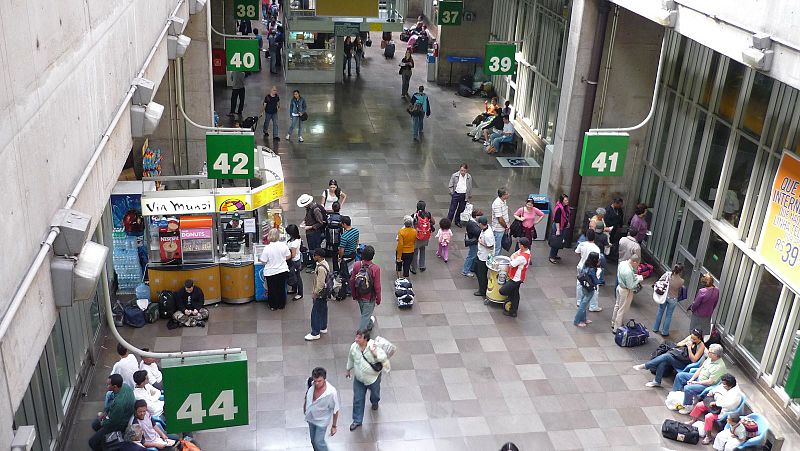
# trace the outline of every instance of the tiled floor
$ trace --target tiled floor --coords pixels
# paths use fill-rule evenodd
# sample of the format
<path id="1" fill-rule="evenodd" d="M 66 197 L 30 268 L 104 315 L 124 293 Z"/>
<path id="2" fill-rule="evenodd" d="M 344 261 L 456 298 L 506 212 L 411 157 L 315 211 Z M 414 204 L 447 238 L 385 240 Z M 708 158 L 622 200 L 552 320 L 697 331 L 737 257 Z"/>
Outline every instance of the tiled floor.
<path id="1" fill-rule="evenodd" d="M 310 297 L 289 304 L 284 311 L 270 312 L 263 303 L 212 308 L 208 327 L 167 330 L 164 321 L 138 330 L 126 328 L 122 333 L 138 346 L 161 351 L 191 350 L 236 346 L 247 349 L 250 377 L 250 426 L 196 433 L 203 450 L 311 450 L 301 408 L 306 378 L 314 366 L 327 367 L 330 382 L 340 391 L 342 407 L 339 433 L 328 440 L 332 450 L 497 450 L 505 441 L 514 441 L 524 450 L 574 449 L 641 450 L 694 448 L 661 439 L 660 426 L 665 417 L 677 417 L 663 406 L 666 389 L 645 389 L 648 374 L 630 368 L 648 356 L 659 340 L 637 349 L 617 348 L 609 331 L 612 286 L 600 289 L 603 312 L 590 314 L 595 323 L 582 330 L 571 325 L 575 310 L 574 253 L 562 250 L 563 264 L 556 266 L 547 263 L 544 242 L 536 242 L 528 281 L 521 287 L 522 299 L 518 319 L 507 318 L 472 295 L 477 283 L 460 275 L 464 247 L 455 244 L 448 265 L 428 251 L 428 270 L 413 277 L 417 303 L 411 311 L 398 311 L 389 290 L 384 290 L 384 303 L 376 309 L 377 332 L 400 347 L 383 382 L 380 411 L 367 411 L 363 428 L 349 433 L 353 389 L 344 378 L 346 355 L 359 314 L 353 301 L 330 304 L 330 333 L 312 344 L 302 340 L 309 329 Z M 336 178 L 349 197 L 342 212 L 351 216 L 363 242 L 375 245 L 385 287 L 391 286 L 395 234 L 404 215 L 412 212 L 417 199 L 425 199 L 437 220 L 448 207 L 447 181 L 462 161 L 469 163 L 475 181 L 474 204 L 487 210 L 498 186 L 510 187 L 511 207 L 522 204 L 525 194 L 538 191 L 539 169 L 503 169 L 464 136 L 465 124 L 479 111 L 479 100 L 456 97 L 451 91 L 424 82 L 431 96 L 433 117 L 426 121 L 422 144 L 412 144 L 409 118 L 400 99 L 396 60 L 384 60 L 375 40 L 360 77 L 336 86 L 299 86 L 308 103 L 310 118 L 304 144 L 279 142 L 288 188 L 283 203 L 289 223 L 300 223 L 302 212 L 294 203 L 300 193 L 320 194 L 329 178 Z M 67 450 L 85 449 L 90 421 L 101 408 L 105 377 L 114 361 L 113 340 L 109 339 L 94 375 L 93 387 L 80 406 Z M 277 83 L 285 100 L 289 89 L 265 73 L 247 78 L 247 113 L 254 114 L 267 87 Z M 631 316 L 652 321 L 655 309 L 647 294 L 637 296 Z M 673 335 L 678 336 L 689 326 L 684 313 L 676 311 Z M 227 92 L 220 88 L 217 94 L 218 111 L 227 112 Z M 417 56 L 418 68 L 411 85 L 422 83 L 422 57 Z M 746 393 L 754 391 L 750 383 L 743 382 Z M 285 137 L 285 122 L 281 122 L 281 138 Z"/>

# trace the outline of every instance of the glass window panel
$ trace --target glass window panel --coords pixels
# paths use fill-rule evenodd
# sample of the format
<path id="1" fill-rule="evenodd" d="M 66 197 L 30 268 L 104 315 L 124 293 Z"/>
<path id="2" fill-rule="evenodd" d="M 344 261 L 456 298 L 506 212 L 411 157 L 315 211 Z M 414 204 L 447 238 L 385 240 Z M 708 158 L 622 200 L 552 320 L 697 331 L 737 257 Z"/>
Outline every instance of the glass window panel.
<path id="1" fill-rule="evenodd" d="M 101 323 L 101 313 L 99 301 L 100 296 L 96 293 L 91 302 L 90 307 L 91 330 L 90 341 L 95 337 Z"/>
<path id="2" fill-rule="evenodd" d="M 677 246 L 678 236 L 681 229 L 682 222 L 684 210 L 684 201 L 679 199 L 676 210 L 677 212 L 676 216 L 677 218 L 671 240 L 667 244 L 667 254 L 664 260 L 666 262 L 671 262 L 674 256 L 675 250 Z"/>
<path id="3" fill-rule="evenodd" d="M 62 325 L 60 317 L 56 322 L 55 326 L 51 334 L 56 362 L 56 378 L 59 384 L 59 389 L 60 399 L 63 400 L 64 396 L 70 387 L 71 386 L 67 360 L 68 355 L 64 340 L 64 335 L 62 331 Z"/>
<path id="4" fill-rule="evenodd" d="M 686 228 L 682 237 L 682 245 L 689 251 L 692 256 L 696 255 L 702 231 L 703 223 L 699 218 L 690 211 L 687 216 L 687 221 L 685 225 Z"/>
<path id="5" fill-rule="evenodd" d="M 687 284 L 688 282 L 688 277 L 692 274 L 694 270 L 694 266 L 686 257 L 683 253 L 678 253 L 676 260 L 676 264 L 679 263 L 684 266 L 683 274 L 687 276 Z"/>
<path id="6" fill-rule="evenodd" d="M 664 112 L 660 125 L 660 131 L 654 158 L 653 163 L 661 170 L 663 166 L 662 164 L 663 156 L 668 145 L 669 135 L 670 128 L 672 124 L 672 116 L 676 101 L 676 97 L 674 91 L 668 91 L 665 99 Z"/>
<path id="7" fill-rule="evenodd" d="M 728 248 L 728 243 L 724 240 L 715 232 L 711 230 L 709 237 L 709 242 L 705 254 L 703 265 L 718 281 L 721 277 L 723 266 Z"/>
<path id="8" fill-rule="evenodd" d="M 771 96 L 774 82 L 773 79 L 757 71 L 751 90 L 751 93 L 742 118 L 742 128 L 746 131 L 752 132 L 755 137 L 759 138 L 763 130 L 765 119 Z"/>
<path id="9" fill-rule="evenodd" d="M 668 85 L 673 88 L 676 88 L 677 86 L 683 64 L 684 55 L 686 50 L 688 39 L 681 35 L 679 35 L 680 42 L 678 44 L 678 49 L 677 54 L 673 53 L 675 57 L 672 63 L 672 70 L 669 78 Z"/>
<path id="10" fill-rule="evenodd" d="M 683 174 L 682 186 L 688 191 L 692 191 L 694 177 L 700 152 L 705 129 L 707 115 L 701 111 L 698 111 L 697 116 L 697 121 L 695 126 L 693 139 L 687 155 L 686 170 Z"/>
<path id="11" fill-rule="evenodd" d="M 705 80 L 700 98 L 700 104 L 708 109 L 711 98 L 720 62 L 720 54 L 716 52 L 713 52 Z"/>
<path id="12" fill-rule="evenodd" d="M 714 207 L 716 193 L 720 178 L 723 164 L 725 159 L 727 146 L 730 135 L 730 128 L 721 122 L 714 123 L 714 129 L 702 179 L 699 195 L 699 200 L 712 208 Z"/>
<path id="13" fill-rule="evenodd" d="M 717 310 L 717 323 L 721 323 L 730 334 L 732 331 L 730 325 L 725 322 L 727 316 L 730 310 L 731 306 L 734 302 L 733 293 L 741 284 L 737 283 L 731 283 L 730 280 L 746 280 L 747 274 L 738 274 L 741 263 L 743 253 L 735 247 L 733 249 L 734 254 L 730 264 L 726 271 L 725 285 L 719 286 L 720 290 L 720 298 Z"/>
<path id="14" fill-rule="evenodd" d="M 723 214 L 723 218 L 732 225 L 738 227 L 744 202 L 751 177 L 758 150 L 758 145 L 741 136 L 739 140 L 738 147 L 727 189 L 724 195 Z"/>
<path id="15" fill-rule="evenodd" d="M 753 356 L 759 362 L 763 355 L 766 342 L 769 334 L 779 301 L 781 292 L 783 286 L 772 274 L 765 270 L 763 273 L 758 289 L 754 294 L 750 315 L 750 321 L 747 328 L 743 334 L 742 344 Z"/>
<path id="16" fill-rule="evenodd" d="M 720 116 L 732 122 L 735 113 L 736 107 L 745 75 L 746 70 L 745 66 L 733 60 L 729 60 L 729 63 L 721 93 L 719 103 L 717 110 Z"/>
<path id="17" fill-rule="evenodd" d="M 800 329 L 797 329 L 793 335 L 789 343 L 781 344 L 781 346 L 788 346 L 788 350 L 780 368 L 776 370 L 779 373 L 777 385 L 782 387 L 785 386 L 793 364 L 795 355 L 800 344 Z M 793 309 L 797 309 L 798 308 L 797 304 L 800 303 L 800 297 L 795 297 Z"/>

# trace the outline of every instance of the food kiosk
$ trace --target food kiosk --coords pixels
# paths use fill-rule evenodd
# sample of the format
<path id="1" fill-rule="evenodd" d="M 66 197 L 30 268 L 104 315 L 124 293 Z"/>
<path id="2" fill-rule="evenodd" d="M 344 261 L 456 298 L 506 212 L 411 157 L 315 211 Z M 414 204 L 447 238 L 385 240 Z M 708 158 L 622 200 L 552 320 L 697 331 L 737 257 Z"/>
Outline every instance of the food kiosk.
<path id="1" fill-rule="evenodd" d="M 500 289 L 507 280 L 508 276 L 508 269 L 510 265 L 511 259 L 505 256 L 499 255 L 489 258 L 485 263 L 488 269 L 486 298 L 483 304 L 496 303 L 505 303 L 508 297 L 501 294 Z"/>

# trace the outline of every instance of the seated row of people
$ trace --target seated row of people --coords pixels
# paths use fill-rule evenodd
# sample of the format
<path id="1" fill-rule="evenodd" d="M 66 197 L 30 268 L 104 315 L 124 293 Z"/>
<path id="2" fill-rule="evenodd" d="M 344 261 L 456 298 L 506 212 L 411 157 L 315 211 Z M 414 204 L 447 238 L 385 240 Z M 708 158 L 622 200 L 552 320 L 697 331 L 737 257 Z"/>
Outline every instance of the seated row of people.
<path id="1" fill-rule="evenodd" d="M 499 106 L 498 97 L 493 97 L 490 101 L 484 102 L 484 112 L 480 114 L 470 123 L 465 126 L 474 128 L 466 133 L 473 141 L 478 142 L 483 141 L 483 146 L 487 148 L 487 153 L 495 153 L 503 142 L 511 142 L 516 131 L 510 121 L 511 107 L 510 101 L 506 101 L 504 107 Z"/>

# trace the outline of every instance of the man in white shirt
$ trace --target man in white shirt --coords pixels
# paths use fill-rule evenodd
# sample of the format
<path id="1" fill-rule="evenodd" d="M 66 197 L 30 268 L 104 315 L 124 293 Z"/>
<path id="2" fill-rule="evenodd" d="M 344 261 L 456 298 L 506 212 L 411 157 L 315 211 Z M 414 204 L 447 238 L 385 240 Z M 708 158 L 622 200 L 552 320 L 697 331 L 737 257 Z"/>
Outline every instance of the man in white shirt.
<path id="1" fill-rule="evenodd" d="M 501 132 L 492 134 L 489 140 L 483 145 L 488 147 L 487 153 L 491 154 L 496 153 L 499 149 L 500 145 L 505 142 L 512 142 L 515 133 L 515 129 L 508 116 L 503 116 L 503 128 Z"/>
<path id="2" fill-rule="evenodd" d="M 164 413 L 164 401 L 160 400 L 161 395 L 160 391 L 148 383 L 147 370 L 139 370 L 134 373 L 133 379 L 136 385 L 133 391 L 135 398 L 145 400 L 147 403 L 148 410 L 152 416 L 158 417 L 162 417 Z"/>
<path id="3" fill-rule="evenodd" d="M 475 263 L 475 274 L 478 281 L 478 291 L 472 293 L 476 296 L 485 297 L 488 283 L 488 279 L 486 262 L 493 253 L 496 245 L 493 231 L 488 225 L 488 217 L 482 216 L 477 219 L 481 232 L 478 238 L 478 246 L 477 259 Z"/>
<path id="4" fill-rule="evenodd" d="M 138 369 L 147 371 L 149 383 L 159 390 L 163 390 L 163 386 L 162 381 L 163 377 L 161 372 L 158 366 L 156 359 L 148 357 L 143 357 Z M 149 352 L 149 348 L 142 348 L 142 351 Z"/>
<path id="5" fill-rule="evenodd" d="M 134 405 L 134 414 L 129 421 L 129 425 L 134 424 L 138 424 L 141 428 L 143 435 L 141 444 L 148 448 L 165 449 L 169 449 L 176 444 L 176 438 L 168 437 L 160 427 L 152 421 L 152 417 L 148 411 L 147 402 L 144 400 L 137 400 Z"/>
<path id="6" fill-rule="evenodd" d="M 468 164 L 462 163 L 458 171 L 452 174 L 448 187 L 451 195 L 451 200 L 448 214 L 448 218 L 458 227 L 462 227 L 460 217 L 461 212 L 464 211 L 467 200 L 471 199 L 472 177 L 468 172 Z"/>
<path id="7" fill-rule="evenodd" d="M 526 273 L 530 262 L 531 254 L 529 249 L 530 241 L 525 237 L 519 238 L 519 250 L 512 255 L 510 265 L 508 271 L 509 282 L 501 288 L 501 294 L 508 296 L 508 301 L 504 306 L 503 314 L 507 316 L 516 317 L 520 300 L 519 291 L 521 284 L 525 281 Z"/>
<path id="8" fill-rule="evenodd" d="M 593 252 L 599 253 L 597 255 L 602 255 L 599 247 L 594 242 L 596 235 L 595 231 L 590 229 L 586 233 L 586 241 L 579 243 L 575 250 L 575 253 L 581 256 L 580 260 L 577 266 L 577 273 L 579 275 L 589 255 Z M 603 310 L 599 305 L 599 290 L 595 290 L 590 302 L 589 312 L 598 312 Z M 577 299 L 580 299 L 583 288 L 579 282 L 576 282 Z"/>
<path id="9" fill-rule="evenodd" d="M 325 437 L 328 424 L 332 421 L 330 435 L 334 436 L 337 431 L 337 421 L 340 408 L 338 392 L 326 379 L 327 372 L 324 368 L 318 367 L 312 370 L 312 382 L 306 393 L 303 408 L 305 419 L 308 424 L 312 446 L 314 450 L 328 450 Z"/>
<path id="10" fill-rule="evenodd" d="M 117 351 L 120 357 L 119 361 L 115 363 L 110 374 L 117 374 L 121 375 L 125 384 L 134 389 L 135 385 L 133 379 L 133 374 L 139 370 L 139 363 L 135 355 L 129 353 L 127 348 L 126 348 L 121 344 L 117 344 Z"/>
<path id="11" fill-rule="evenodd" d="M 493 202 L 491 206 L 492 214 L 492 229 L 494 233 L 494 256 L 499 255 L 502 249 L 501 245 L 503 236 L 510 227 L 507 202 L 509 195 L 508 191 L 504 186 L 503 188 L 499 188 L 497 192 L 498 196 Z"/>

